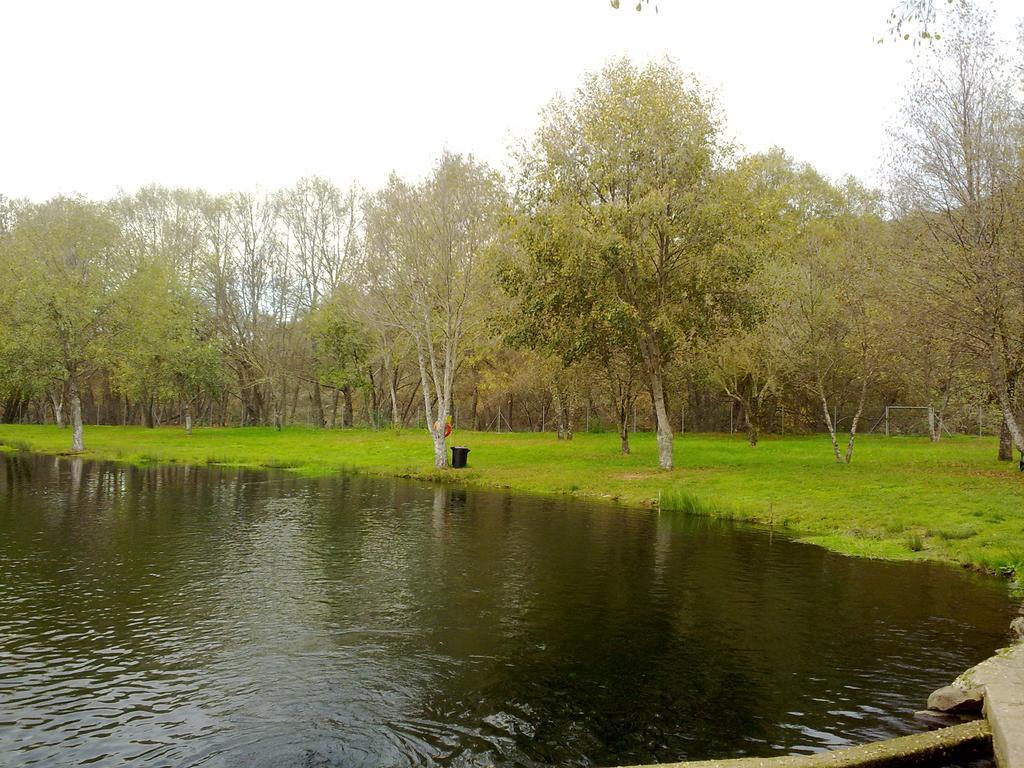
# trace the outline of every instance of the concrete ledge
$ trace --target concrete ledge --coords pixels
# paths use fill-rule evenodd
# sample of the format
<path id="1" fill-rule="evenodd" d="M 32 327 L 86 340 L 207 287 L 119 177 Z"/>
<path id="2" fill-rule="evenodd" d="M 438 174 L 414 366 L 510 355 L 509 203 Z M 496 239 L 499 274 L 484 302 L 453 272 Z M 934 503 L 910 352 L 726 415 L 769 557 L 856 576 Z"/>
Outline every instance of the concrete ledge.
<path id="1" fill-rule="evenodd" d="M 1001 768 L 1024 768 L 1024 644 L 1017 644 L 1003 650 L 965 673 L 957 680 L 958 684 L 984 687 L 984 713 L 992 729 L 993 746 L 997 765 Z"/>
<path id="2" fill-rule="evenodd" d="M 831 768 L 886 768 L 898 766 L 930 766 L 945 764 L 939 761 L 956 761 L 990 754 L 992 749 L 992 731 L 986 721 L 980 720 L 943 729 L 835 751 L 805 755 L 768 758 L 751 758 L 658 764 L 657 768 L 821 768 L 827 766 Z M 999 766 L 1024 766 L 1024 763 L 1000 762 Z M 630 768 L 646 768 L 641 765 Z"/>

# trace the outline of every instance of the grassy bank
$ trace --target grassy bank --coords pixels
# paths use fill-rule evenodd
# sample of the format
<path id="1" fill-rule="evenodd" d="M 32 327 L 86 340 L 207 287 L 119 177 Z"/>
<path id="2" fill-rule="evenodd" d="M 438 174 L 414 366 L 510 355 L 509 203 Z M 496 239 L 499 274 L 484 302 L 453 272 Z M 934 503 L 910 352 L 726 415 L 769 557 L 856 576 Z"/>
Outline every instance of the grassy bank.
<path id="1" fill-rule="evenodd" d="M 752 450 L 741 436 L 688 435 L 676 442 L 676 469 L 666 474 L 656 469 L 656 447 L 652 434 L 636 435 L 631 456 L 618 455 L 616 434 L 580 434 L 571 442 L 558 442 L 552 434 L 458 433 L 458 442 L 472 447 L 469 469 L 434 472 L 430 440 L 422 431 L 384 432 L 292 429 L 197 429 L 192 438 L 175 428 L 87 427 L 85 456 L 134 462 L 167 462 L 285 468 L 305 474 L 326 474 L 344 470 L 427 479 L 445 478 L 482 486 L 613 500 L 632 505 L 651 505 L 695 511 L 783 527 L 800 538 L 849 554 L 899 559 L 940 559 L 997 571 L 1024 570 L 1024 474 L 997 460 L 994 438 L 953 437 L 933 446 L 925 438 L 860 437 L 853 465 L 843 466 L 833 463 L 827 438 L 821 436 L 768 438 Z M 69 449 L 70 433 L 50 426 L 0 425 L 0 442 L 7 448 L 59 453 Z"/>

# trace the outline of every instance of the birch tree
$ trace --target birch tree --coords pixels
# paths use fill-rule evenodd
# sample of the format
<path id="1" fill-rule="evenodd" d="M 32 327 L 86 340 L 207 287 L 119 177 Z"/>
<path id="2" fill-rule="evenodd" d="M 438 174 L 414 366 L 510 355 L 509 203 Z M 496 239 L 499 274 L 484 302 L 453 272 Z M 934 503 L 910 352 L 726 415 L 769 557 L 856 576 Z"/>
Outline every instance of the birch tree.
<path id="1" fill-rule="evenodd" d="M 413 184 L 393 175 L 384 189 L 371 199 L 366 210 L 366 274 L 368 286 L 380 311 L 379 322 L 407 334 L 414 343 L 422 387 L 426 425 L 433 443 L 435 468 L 447 467 L 446 423 L 452 412 L 456 373 L 469 338 L 483 328 L 488 282 L 486 265 L 487 251 L 495 244 L 505 194 L 498 174 L 474 160 L 445 152 L 425 180 Z"/>
<path id="2" fill-rule="evenodd" d="M 277 195 L 278 209 L 287 234 L 291 260 L 294 264 L 299 290 L 299 308 L 304 314 L 314 315 L 346 278 L 350 278 L 355 265 L 358 238 L 356 214 L 357 210 L 356 190 L 344 192 L 331 182 L 320 177 L 308 177 L 299 180 L 293 187 Z M 318 427 L 327 423 L 317 371 L 323 370 L 323 361 L 318 349 L 318 339 L 315 334 L 309 338 L 312 348 L 313 370 L 309 372 L 313 405 Z M 347 405 L 346 411 L 351 416 L 352 385 L 346 383 L 343 388 Z"/>
<path id="3" fill-rule="evenodd" d="M 771 324 L 744 331 L 728 338 L 716 345 L 712 357 L 711 373 L 728 398 L 740 406 L 750 446 L 757 447 L 771 398 L 779 392 L 786 348 L 782 337 L 775 326 Z"/>
<path id="4" fill-rule="evenodd" d="M 120 233 L 106 207 L 74 198 L 57 198 L 45 204 L 28 207 L 19 217 L 11 234 L 10 247 L 19 267 L 11 276 L 17 309 L 7 320 L 33 358 L 60 380 L 60 386 L 68 392 L 73 453 L 85 450 L 81 397 L 82 389 L 105 357 L 104 343 L 109 340 L 119 286 L 125 275 L 117 258 Z"/>
<path id="5" fill-rule="evenodd" d="M 0 273 L 8 277 L 0 282 L 0 369 L 0 418 L 12 419 L 25 399 L 43 396 L 49 401 L 55 422 L 64 427 L 63 415 L 66 399 L 66 378 L 52 347 L 45 337 L 30 332 L 32 313 L 36 300 L 32 292 L 32 282 L 23 271 L 24 248 L 15 247 L 14 228 L 20 214 L 31 210 L 27 203 L 14 201 L 0 194 Z"/>
<path id="6" fill-rule="evenodd" d="M 719 193 L 722 168 L 730 150 L 722 135 L 717 109 L 701 86 L 670 63 L 652 63 L 640 70 L 624 58 L 587 77 L 571 99 L 558 98 L 542 113 L 542 126 L 523 155 L 523 195 L 532 209 L 548 211 L 592 259 L 596 269 L 586 277 L 608 287 L 625 336 L 644 366 L 656 417 L 659 465 L 666 470 L 673 466 L 673 432 L 667 409 L 665 388 L 668 365 L 689 339 L 710 336 L 730 321 L 742 300 L 742 289 L 749 266 L 727 247 L 729 215 Z"/>
<path id="7" fill-rule="evenodd" d="M 191 429 L 192 407 L 203 384 L 217 382 L 218 353 L 210 342 L 211 333 L 197 298 L 199 285 L 205 275 L 207 248 L 204 217 L 208 196 L 202 191 L 148 186 L 131 195 L 120 195 L 110 207 L 121 232 L 122 259 L 132 272 L 120 289 L 123 298 L 109 366 L 115 384 L 120 391 L 140 403 L 144 425 L 156 427 L 161 403 L 180 394 L 187 432 Z"/>
<path id="8" fill-rule="evenodd" d="M 819 213 L 805 225 L 786 277 L 788 285 L 781 302 L 778 328 L 795 360 L 789 371 L 795 384 L 816 400 L 828 433 L 836 463 L 851 463 L 856 437 L 869 392 L 885 362 L 888 314 L 885 285 L 893 280 L 890 267 L 894 261 L 889 243 L 890 231 L 882 216 L 878 197 L 850 180 L 841 190 L 823 182 L 807 205 Z M 846 398 L 854 402 L 845 451 L 839 444 L 839 425 L 835 417 L 835 405 Z"/>
<path id="9" fill-rule="evenodd" d="M 750 277 L 751 321 L 709 346 L 710 374 L 731 401 L 739 406 L 751 447 L 757 446 L 770 403 L 780 393 L 793 349 L 787 342 L 787 331 L 780 326 L 782 297 L 791 289 L 792 267 L 799 254 L 800 239 L 808 224 L 829 208 L 818 209 L 815 192 L 828 187 L 812 168 L 795 162 L 781 150 L 775 150 L 743 158 L 729 173 L 723 190 L 734 203 L 733 248 L 748 252 L 748 261 L 757 267 Z"/>
<path id="10" fill-rule="evenodd" d="M 150 261 L 133 267 L 133 272 L 119 288 L 119 298 L 112 335 L 108 348 L 106 365 L 118 390 L 142 402 L 144 423 L 151 427 L 159 426 L 160 405 L 170 403 L 175 407 L 174 416 L 180 414 L 186 433 L 191 435 L 196 402 L 204 395 L 215 396 L 222 388 L 225 377 L 211 314 L 183 284 L 184 278 L 172 271 L 172 262 Z"/>
<path id="11" fill-rule="evenodd" d="M 987 14 L 965 3 L 953 28 L 941 46 L 929 51 L 906 95 L 900 124 L 893 133 L 893 186 L 901 214 L 921 230 L 920 249 L 928 278 L 923 288 L 936 307 L 935 320 L 945 324 L 985 373 L 1002 415 L 1003 444 L 1024 451 L 1024 433 L 1016 413 L 1016 400 L 1024 374 L 1024 249 L 1024 176 L 1020 149 L 1022 137 L 1021 108 L 1008 63 Z M 1012 452 L 1002 451 L 999 458 L 1012 458 Z"/>
<path id="12" fill-rule="evenodd" d="M 281 425 L 285 412 L 284 353 L 290 350 L 289 337 L 297 299 L 291 284 L 286 254 L 277 222 L 278 209 L 272 200 L 250 193 L 236 193 L 210 207 L 207 218 L 208 236 L 211 240 L 211 272 L 218 320 L 226 361 L 236 377 L 244 424 L 273 423 Z"/>

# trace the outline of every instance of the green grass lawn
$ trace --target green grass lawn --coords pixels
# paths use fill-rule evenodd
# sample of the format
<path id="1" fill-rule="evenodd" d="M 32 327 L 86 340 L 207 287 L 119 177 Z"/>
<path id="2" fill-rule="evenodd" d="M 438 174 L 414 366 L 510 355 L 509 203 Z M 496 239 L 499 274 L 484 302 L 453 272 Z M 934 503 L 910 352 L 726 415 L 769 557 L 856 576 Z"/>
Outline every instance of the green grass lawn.
<path id="1" fill-rule="evenodd" d="M 310 475 L 349 471 L 437 480 L 442 479 L 482 486 L 616 501 L 628 505 L 681 509 L 773 525 L 801 538 L 847 554 L 900 559 L 936 559 L 1024 575 L 1024 473 L 996 459 L 995 438 L 957 437 L 932 445 L 924 438 L 860 436 L 852 466 L 835 465 L 826 436 L 766 438 L 753 450 L 742 436 L 687 435 L 676 442 L 674 471 L 657 470 L 654 435 L 636 434 L 631 456 L 619 455 L 617 434 L 578 434 L 572 442 L 558 442 L 553 434 L 522 433 L 508 434 L 458 432 L 456 442 L 471 447 L 469 468 L 439 472 L 432 469 L 432 446 L 426 432 L 410 429 L 398 435 L 387 431 L 239 428 L 197 429 L 191 438 L 178 428 L 94 427 L 86 427 L 86 457 L 142 463 L 161 462 L 283 468 Z M 0 425 L 0 443 L 8 449 L 60 453 L 70 447 L 70 432 L 51 426 Z"/>

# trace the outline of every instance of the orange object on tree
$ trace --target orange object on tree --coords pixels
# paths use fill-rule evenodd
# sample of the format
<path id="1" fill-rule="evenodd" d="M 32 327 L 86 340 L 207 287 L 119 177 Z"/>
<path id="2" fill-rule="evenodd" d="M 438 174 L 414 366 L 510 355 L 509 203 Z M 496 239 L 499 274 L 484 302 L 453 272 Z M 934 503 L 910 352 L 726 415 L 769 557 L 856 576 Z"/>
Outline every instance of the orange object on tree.
<path id="1" fill-rule="evenodd" d="M 446 421 L 444 435 L 445 439 L 452 434 L 452 420 L 450 416 L 445 419 Z M 435 420 L 434 427 L 434 431 L 438 430 L 439 426 L 438 422 Z"/>

